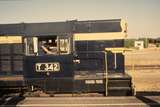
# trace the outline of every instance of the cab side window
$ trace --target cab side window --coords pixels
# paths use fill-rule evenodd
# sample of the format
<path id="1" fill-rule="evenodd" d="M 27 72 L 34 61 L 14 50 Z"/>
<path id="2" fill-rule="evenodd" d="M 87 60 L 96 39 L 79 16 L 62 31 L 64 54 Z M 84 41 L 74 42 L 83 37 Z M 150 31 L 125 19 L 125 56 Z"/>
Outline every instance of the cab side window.
<path id="1" fill-rule="evenodd" d="M 60 54 L 69 54 L 70 52 L 70 47 L 69 49 L 70 45 L 70 42 L 68 38 L 63 38 L 59 40 L 59 42 L 60 48 L 59 46 L 60 50 Z"/>
<path id="2" fill-rule="evenodd" d="M 36 37 L 28 37 L 24 39 L 25 45 L 25 52 L 27 56 L 32 56 L 38 54 L 38 38 Z"/>
<path id="3" fill-rule="evenodd" d="M 58 45 L 57 41 L 57 37 L 55 36 L 48 37 L 50 36 L 46 37 L 42 37 L 38 39 L 39 47 L 39 55 L 54 55 L 58 54 L 58 46 L 57 43 Z"/>
<path id="4" fill-rule="evenodd" d="M 50 55 L 58 55 L 69 54 L 70 52 L 70 41 L 71 41 L 69 37 L 61 36 L 57 37 L 59 36 L 42 36 L 40 37 L 27 37 L 24 39 L 25 45 L 25 52 L 27 56 L 35 56 Z"/>

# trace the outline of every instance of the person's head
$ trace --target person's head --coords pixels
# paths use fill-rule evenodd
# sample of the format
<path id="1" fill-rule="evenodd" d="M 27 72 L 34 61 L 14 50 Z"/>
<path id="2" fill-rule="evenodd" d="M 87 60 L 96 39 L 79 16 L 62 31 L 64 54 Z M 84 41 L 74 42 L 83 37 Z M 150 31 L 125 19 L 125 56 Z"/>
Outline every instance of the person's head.
<path id="1" fill-rule="evenodd" d="M 49 38 L 48 43 L 52 43 L 52 39 L 50 39 Z"/>

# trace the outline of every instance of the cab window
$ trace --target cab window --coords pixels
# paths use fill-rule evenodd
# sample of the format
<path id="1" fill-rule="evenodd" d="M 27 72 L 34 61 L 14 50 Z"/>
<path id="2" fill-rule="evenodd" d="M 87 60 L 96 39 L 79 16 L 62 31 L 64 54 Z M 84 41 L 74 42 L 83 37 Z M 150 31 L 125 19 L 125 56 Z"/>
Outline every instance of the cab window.
<path id="1" fill-rule="evenodd" d="M 52 36 L 50 37 L 42 37 L 38 38 L 38 43 L 39 55 L 54 55 L 58 54 L 58 38 L 56 36 Z"/>
<path id="2" fill-rule="evenodd" d="M 24 39 L 25 45 L 25 52 L 27 56 L 32 56 L 37 54 L 38 52 L 38 38 L 36 37 L 28 37 Z"/>
<path id="3" fill-rule="evenodd" d="M 70 45 L 70 40 L 67 38 L 62 38 L 59 40 L 60 44 L 60 54 L 69 54 L 70 52 L 69 48 L 70 50 L 69 46 L 70 47 L 69 43 Z"/>
<path id="4" fill-rule="evenodd" d="M 37 56 L 40 55 L 38 56 L 47 55 L 54 55 L 65 54 L 69 54 L 70 52 L 70 39 L 67 37 L 50 36 L 49 36 L 46 36 L 42 37 L 28 37 L 24 39 L 25 43 L 25 45 L 26 55 L 30 55 L 34 56 L 33 55 Z"/>

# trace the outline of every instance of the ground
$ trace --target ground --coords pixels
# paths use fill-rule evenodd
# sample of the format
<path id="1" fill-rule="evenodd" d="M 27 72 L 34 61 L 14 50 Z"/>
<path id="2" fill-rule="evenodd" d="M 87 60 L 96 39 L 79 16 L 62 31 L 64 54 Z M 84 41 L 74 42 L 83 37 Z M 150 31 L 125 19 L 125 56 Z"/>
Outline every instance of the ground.
<path id="1" fill-rule="evenodd" d="M 133 78 L 133 82 L 136 88 L 136 91 L 160 91 L 160 48 L 147 48 L 149 49 L 135 50 L 128 52 L 125 53 L 126 57 L 125 62 L 126 68 L 126 72 L 132 76 Z"/>

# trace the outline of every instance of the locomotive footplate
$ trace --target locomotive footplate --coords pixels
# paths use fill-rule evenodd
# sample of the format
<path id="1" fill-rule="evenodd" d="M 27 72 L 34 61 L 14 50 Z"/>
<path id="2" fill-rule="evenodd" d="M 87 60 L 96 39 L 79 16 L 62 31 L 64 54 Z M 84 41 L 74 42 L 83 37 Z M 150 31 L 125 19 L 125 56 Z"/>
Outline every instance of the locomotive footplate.
<path id="1" fill-rule="evenodd" d="M 128 74 L 124 73 L 108 73 L 107 78 L 106 80 L 106 76 L 102 75 L 75 75 L 74 80 L 74 90 L 75 92 L 84 93 L 94 92 L 99 93 L 105 93 L 106 90 L 108 92 L 107 96 L 129 96 L 134 94 L 134 89 L 132 84 L 132 80 L 130 76 Z M 107 90 L 106 87 L 106 81 L 107 83 Z"/>

